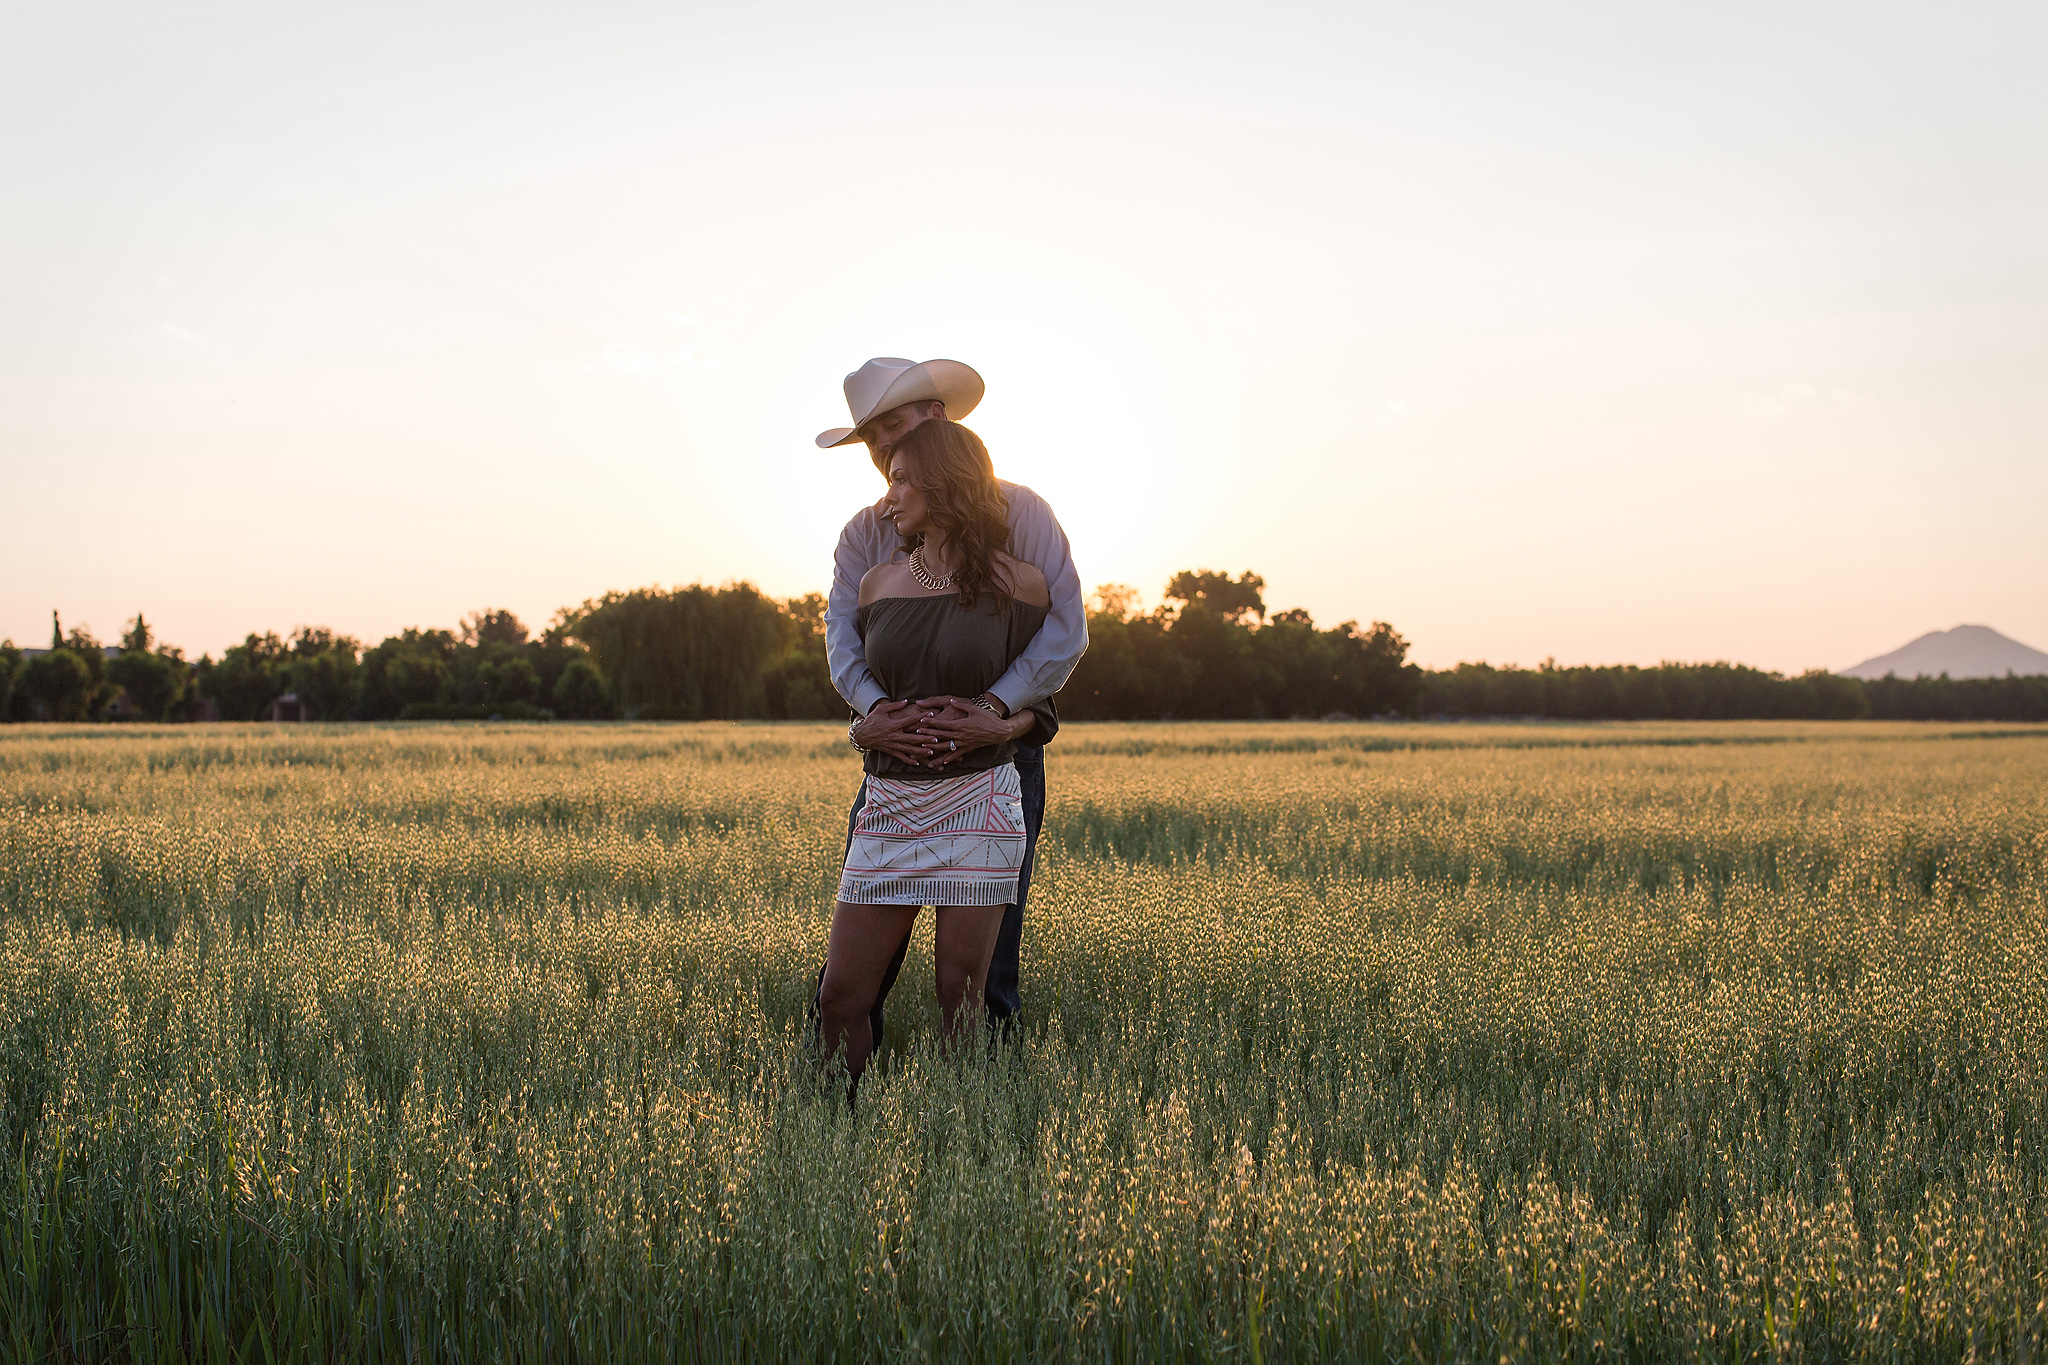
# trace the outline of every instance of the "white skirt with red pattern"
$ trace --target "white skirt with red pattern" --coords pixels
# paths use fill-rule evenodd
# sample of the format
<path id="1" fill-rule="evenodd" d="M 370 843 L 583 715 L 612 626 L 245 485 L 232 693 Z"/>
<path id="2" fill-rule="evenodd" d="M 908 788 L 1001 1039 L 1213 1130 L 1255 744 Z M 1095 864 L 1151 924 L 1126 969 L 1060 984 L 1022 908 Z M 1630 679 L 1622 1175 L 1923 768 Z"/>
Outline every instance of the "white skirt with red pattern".
<path id="1" fill-rule="evenodd" d="M 837 899 L 854 904 L 892 904 L 921 906 L 1002 905 L 1014 902 L 1025 843 L 1021 793 L 1015 765 L 1004 763 L 992 769 L 933 781 L 908 781 L 870 776 L 865 801 L 855 819 Z"/>

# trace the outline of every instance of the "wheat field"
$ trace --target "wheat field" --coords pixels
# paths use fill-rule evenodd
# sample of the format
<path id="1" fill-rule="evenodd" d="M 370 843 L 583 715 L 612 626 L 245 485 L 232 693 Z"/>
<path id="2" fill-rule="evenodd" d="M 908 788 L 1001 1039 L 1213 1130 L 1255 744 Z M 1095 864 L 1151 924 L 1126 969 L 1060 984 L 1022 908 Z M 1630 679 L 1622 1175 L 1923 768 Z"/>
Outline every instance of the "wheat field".
<path id="1" fill-rule="evenodd" d="M 1025 938 L 1025 1027 L 999 1047 L 939 1049 L 925 916 L 891 1009 L 887 1049 L 852 1110 L 807 1043 L 803 1011 L 825 937 L 857 762 L 835 726 L 14 727 L 0 732 L 1 1356 L 8 1360 L 743 1360 L 2028 1359 L 2048 1342 L 2048 729 L 2023 727 L 1753 724 L 1573 725 L 1070 725 L 1048 752 L 1048 805 Z"/>

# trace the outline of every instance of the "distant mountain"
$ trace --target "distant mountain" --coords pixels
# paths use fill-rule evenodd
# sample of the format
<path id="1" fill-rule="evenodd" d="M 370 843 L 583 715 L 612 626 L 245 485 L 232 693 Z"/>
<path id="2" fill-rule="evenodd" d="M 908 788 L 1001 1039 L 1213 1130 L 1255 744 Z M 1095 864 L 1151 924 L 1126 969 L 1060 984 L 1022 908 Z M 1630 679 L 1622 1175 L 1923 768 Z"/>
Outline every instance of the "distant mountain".
<path id="1" fill-rule="evenodd" d="M 2048 674 L 2048 654 L 2012 640 L 1988 626 L 1965 624 L 1948 631 L 1932 631 L 1893 651 L 1840 671 L 1844 675 L 1861 679 L 1878 679 L 1892 672 L 1903 678 L 1947 674 L 1953 678 L 2001 677 L 2007 674 L 2030 675 Z"/>

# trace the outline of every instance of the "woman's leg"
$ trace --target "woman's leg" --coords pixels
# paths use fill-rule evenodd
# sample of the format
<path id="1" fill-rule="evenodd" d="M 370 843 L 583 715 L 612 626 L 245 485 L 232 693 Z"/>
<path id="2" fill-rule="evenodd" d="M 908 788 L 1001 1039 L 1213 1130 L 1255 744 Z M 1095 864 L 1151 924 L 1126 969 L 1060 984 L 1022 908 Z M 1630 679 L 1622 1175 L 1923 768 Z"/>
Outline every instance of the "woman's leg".
<path id="1" fill-rule="evenodd" d="M 835 907 L 827 959 L 819 992 L 820 1040 L 828 1055 L 842 1048 L 849 1073 L 857 1081 L 877 1041 L 868 1018 L 890 963 L 911 931 L 919 906 L 851 904 L 840 900 Z"/>
<path id="2" fill-rule="evenodd" d="M 1007 906 L 937 906 L 934 964 L 942 1026 L 949 1037 L 959 1038 L 982 1024 L 983 1000 L 991 957 Z"/>

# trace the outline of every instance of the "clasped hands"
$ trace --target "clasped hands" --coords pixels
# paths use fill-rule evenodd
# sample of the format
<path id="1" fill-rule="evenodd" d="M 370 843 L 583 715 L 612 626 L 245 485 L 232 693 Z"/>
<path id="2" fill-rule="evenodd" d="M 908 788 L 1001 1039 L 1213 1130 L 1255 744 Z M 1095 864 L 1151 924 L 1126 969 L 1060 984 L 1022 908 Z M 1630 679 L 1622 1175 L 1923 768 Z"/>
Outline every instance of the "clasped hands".
<path id="1" fill-rule="evenodd" d="M 976 704 L 972 699 L 947 695 L 908 701 L 882 702 L 852 727 L 851 736 L 862 749 L 878 750 L 910 765 L 938 770 L 951 766 L 975 750 L 1021 737 L 1032 726 L 1030 712 L 1006 718 Z"/>

